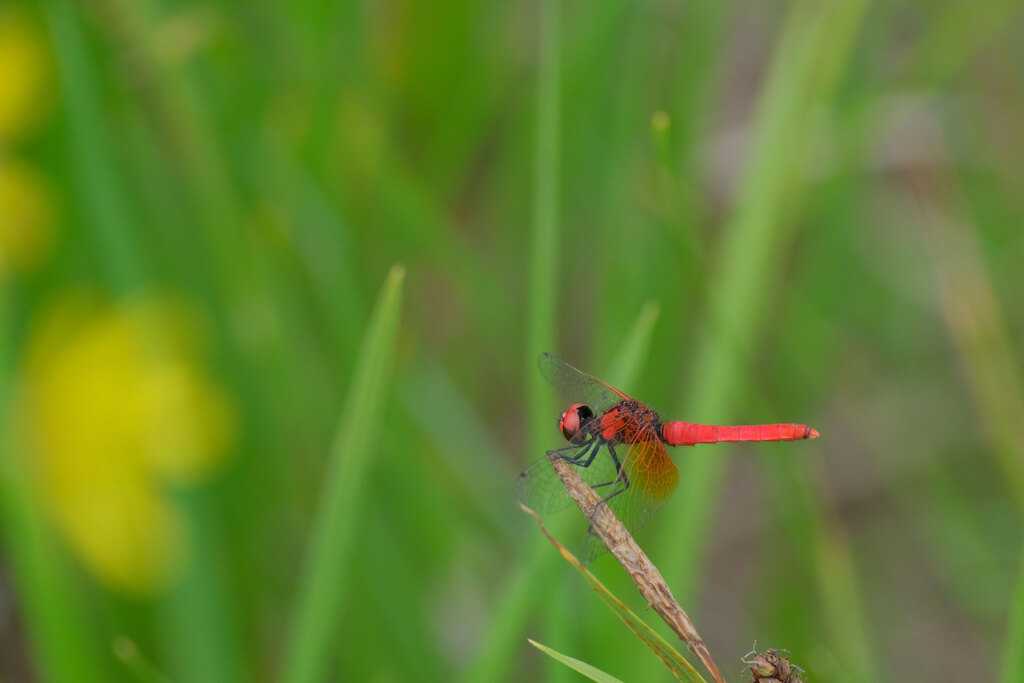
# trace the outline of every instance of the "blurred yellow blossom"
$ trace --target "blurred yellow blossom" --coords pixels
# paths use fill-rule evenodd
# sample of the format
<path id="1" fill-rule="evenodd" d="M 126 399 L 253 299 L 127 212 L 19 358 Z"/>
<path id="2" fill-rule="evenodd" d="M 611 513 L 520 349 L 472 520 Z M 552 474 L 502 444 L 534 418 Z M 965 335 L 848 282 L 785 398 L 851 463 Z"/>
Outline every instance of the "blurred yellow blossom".
<path id="1" fill-rule="evenodd" d="M 196 331 L 184 309 L 154 298 L 123 305 L 100 305 L 84 298 L 67 298 L 59 302 L 42 319 L 31 336 L 26 367 L 25 428 L 42 495 L 61 533 L 86 567 L 108 586 L 131 594 L 153 594 L 173 583 L 187 563 L 189 550 L 187 528 L 171 492 L 173 487 L 198 483 L 220 465 L 234 440 L 235 421 L 231 403 L 200 365 Z"/>
<path id="2" fill-rule="evenodd" d="M 46 37 L 38 21 L 26 8 L 13 5 L 0 5 L 0 143 L 21 138 L 44 118 L 54 95 L 54 70 L 51 50 Z"/>
<path id="3" fill-rule="evenodd" d="M 53 195 L 48 179 L 31 165 L 12 158 L 6 160 L 0 159 L 0 276 L 30 269 L 39 264 L 48 253 L 53 240 L 53 229 L 56 211 Z"/>

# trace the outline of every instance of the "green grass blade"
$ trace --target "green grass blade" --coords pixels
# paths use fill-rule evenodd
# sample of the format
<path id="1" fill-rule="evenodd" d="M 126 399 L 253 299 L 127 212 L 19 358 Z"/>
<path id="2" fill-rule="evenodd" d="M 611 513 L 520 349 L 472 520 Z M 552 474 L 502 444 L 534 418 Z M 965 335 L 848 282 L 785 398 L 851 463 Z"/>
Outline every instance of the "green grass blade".
<path id="1" fill-rule="evenodd" d="M 539 43 L 536 120 L 534 140 L 533 211 L 529 260 L 527 312 L 528 317 L 524 364 L 528 405 L 527 460 L 543 452 L 548 432 L 549 416 L 554 413 L 553 398 L 536 369 L 536 360 L 542 352 L 556 349 L 556 313 L 559 300 L 558 279 L 560 168 L 560 129 L 561 39 L 560 32 L 561 0 L 543 0 L 539 5 L 538 22 Z M 560 631 L 558 622 L 549 618 L 548 633 Z M 565 671 L 552 669 L 552 680 L 565 677 Z"/>
<path id="2" fill-rule="evenodd" d="M 107 280 L 114 289 L 124 291 L 143 282 L 144 274 L 140 248 L 124 198 L 128 194 L 114 169 L 114 162 L 109 152 L 113 147 L 99 100 L 99 87 L 93 68 L 93 61 L 88 53 L 73 3 L 60 0 L 48 5 L 49 20 L 61 72 L 70 132 L 70 153 L 76 186 L 80 192 L 88 233 L 93 240 Z"/>
<path id="3" fill-rule="evenodd" d="M 732 406 L 743 397 L 743 368 L 755 353 L 756 341 L 764 331 L 767 297 L 773 292 L 793 224 L 788 218 L 797 199 L 793 190 L 807 159 L 806 123 L 814 111 L 827 104 L 848 61 L 850 46 L 858 30 L 866 3 L 862 0 L 829 3 L 795 2 L 779 37 L 772 66 L 755 118 L 749 158 L 734 198 L 735 212 L 725 229 L 717 265 L 711 268 L 712 278 L 708 283 L 707 327 L 700 331 L 680 415 L 698 422 L 730 420 Z M 666 576 L 672 577 L 679 602 L 692 605 L 699 570 L 703 565 L 711 514 L 718 501 L 727 461 L 720 453 L 696 450 L 680 463 L 681 479 L 674 512 L 677 523 L 663 527 L 662 547 L 673 547 L 674 538 L 689 539 L 680 552 L 660 562 Z M 639 675 L 650 674 L 651 668 L 644 668 Z"/>
<path id="4" fill-rule="evenodd" d="M 230 607 L 228 586 L 232 579 L 225 575 L 220 564 L 224 533 L 213 510 L 214 500 L 205 490 L 177 493 L 177 500 L 190 531 L 192 543 L 192 560 L 186 574 L 174 589 L 160 598 L 158 615 L 161 635 L 174 658 L 165 663 L 166 671 L 177 680 L 200 680 L 226 683 L 246 680 L 238 635 L 238 626 Z"/>
<path id="5" fill-rule="evenodd" d="M 11 462 L 0 462 L 0 529 L 3 533 L 3 549 L 10 572 L 36 675 L 39 681 L 84 683 L 106 679 L 94 654 L 101 644 L 93 641 L 96 626 L 88 621 L 86 610 L 73 586 L 70 571 L 39 506 L 29 493 L 19 468 L 14 469 Z M 13 454 L 8 447 L 4 459 Z"/>
<path id="6" fill-rule="evenodd" d="M 101 644 L 93 637 L 96 631 L 63 553 L 35 493 L 24 448 L 17 435 L 19 431 L 14 422 L 16 414 L 13 370 L 15 357 L 11 314 L 12 304 L 11 289 L 0 287 L 0 413 L 3 417 L 0 432 L 0 557 L 15 597 L 18 616 L 24 632 L 28 657 L 34 668 L 35 679 L 45 682 L 87 683 L 107 679 L 106 673 L 95 655 Z"/>
<path id="7" fill-rule="evenodd" d="M 660 305 L 654 301 L 649 301 L 643 307 L 621 346 L 612 364 L 608 369 L 607 380 L 616 386 L 626 386 L 632 384 L 640 372 L 642 364 L 647 359 L 654 327 L 660 315 Z"/>
<path id="8" fill-rule="evenodd" d="M 550 657 L 594 681 L 598 683 L 622 683 L 619 679 L 604 672 L 591 665 L 572 657 L 567 656 L 537 642 L 531 639 L 527 639 L 529 643 Z"/>
<path id="9" fill-rule="evenodd" d="M 1002 671 L 999 683 L 1024 683 L 1024 555 L 1022 555 L 1021 563 L 1016 586 L 1011 604 L 1006 639 L 1003 652 Z"/>
<path id="10" fill-rule="evenodd" d="M 527 337 L 524 362 L 527 385 L 527 401 L 531 408 L 528 445 L 530 454 L 542 453 L 549 434 L 548 427 L 553 406 L 551 393 L 537 370 L 537 359 L 542 352 L 555 350 L 555 326 L 558 297 L 559 197 L 560 36 L 561 0 L 544 0 L 540 5 L 539 28 L 540 32 L 539 83 L 535 144 L 534 211 L 530 244 Z"/>
<path id="11" fill-rule="evenodd" d="M 292 621 L 283 679 L 289 683 L 311 683 L 325 679 L 335 643 L 342 639 L 334 629 L 343 608 L 344 592 L 352 566 L 353 548 L 366 486 L 366 479 L 375 453 L 371 451 L 371 440 L 377 429 L 388 384 L 393 352 L 399 325 L 404 268 L 395 265 L 388 275 L 371 318 L 356 367 L 356 373 L 343 406 L 330 456 L 325 486 L 311 536 Z"/>
<path id="12" fill-rule="evenodd" d="M 803 126 L 813 105 L 818 105 L 821 93 L 829 91 L 842 72 L 845 55 L 836 55 L 835 35 L 851 36 L 859 22 L 862 0 L 824 4 L 802 3 L 793 4 L 757 114 L 749 161 L 733 204 L 738 207 L 725 232 L 719 264 L 710 270 L 715 275 L 706 288 L 710 294 L 708 308 L 709 328 L 702 332 L 688 377 L 686 399 L 678 414 L 696 422 L 731 416 L 729 407 L 741 397 L 743 383 L 741 371 L 764 327 L 763 309 L 781 265 L 780 256 L 789 239 L 791 223 L 783 219 L 792 195 L 791 188 L 804 163 Z M 683 579 L 677 587 L 681 602 L 688 602 L 694 586 L 696 569 L 702 565 L 702 553 L 693 551 L 706 545 L 704 539 L 726 461 L 718 454 L 696 451 L 682 463 L 680 499 L 684 509 L 676 512 L 681 523 L 666 529 L 665 533 L 692 540 L 666 569 L 666 575 Z"/>
<path id="13" fill-rule="evenodd" d="M 410 364 L 403 374 L 398 390 L 410 416 L 436 451 L 448 466 L 448 475 L 457 482 L 461 493 L 471 502 L 474 513 L 494 527 L 511 543 L 515 537 L 514 527 L 518 527 L 518 518 L 508 516 L 505 508 L 494 504 L 509 495 L 509 482 L 514 481 L 519 470 L 508 466 L 511 461 L 492 432 L 488 431 L 477 409 L 457 387 L 436 361 L 427 360 Z M 479 473 L 480 457 L 486 453 L 493 469 L 491 476 L 480 478 Z M 456 441 L 451 438 L 452 433 L 461 435 Z"/>
<path id="14" fill-rule="evenodd" d="M 549 541 L 556 547 L 562 556 L 584 579 L 587 584 L 601 599 L 627 626 L 670 670 L 677 679 L 689 683 L 706 683 L 706 681 L 673 646 L 649 626 L 612 593 L 563 546 L 549 534 L 537 516 L 537 523 Z"/>
<path id="15" fill-rule="evenodd" d="M 468 683 L 484 683 L 488 681 L 501 680 L 503 673 L 508 670 L 515 655 L 519 650 L 527 620 L 534 616 L 537 607 L 550 597 L 551 587 L 543 582 L 551 572 L 552 561 L 549 553 L 541 552 L 548 549 L 538 543 L 529 546 L 524 559 L 516 564 L 516 571 L 506 578 L 488 622 L 488 628 L 481 639 L 476 656 L 460 679 Z M 508 500 L 512 501 L 511 482 Z"/>

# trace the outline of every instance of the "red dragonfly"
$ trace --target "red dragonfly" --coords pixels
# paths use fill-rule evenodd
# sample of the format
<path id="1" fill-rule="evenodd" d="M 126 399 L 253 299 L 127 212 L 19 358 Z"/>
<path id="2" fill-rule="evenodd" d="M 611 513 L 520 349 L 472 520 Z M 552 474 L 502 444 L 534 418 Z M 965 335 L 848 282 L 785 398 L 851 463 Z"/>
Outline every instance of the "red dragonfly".
<path id="1" fill-rule="evenodd" d="M 552 452 L 572 464 L 592 487 L 607 493 L 603 500 L 632 532 L 644 525 L 672 494 L 677 486 L 679 473 L 664 447 L 724 442 L 790 441 L 819 437 L 818 431 L 803 424 L 782 424 L 739 426 L 704 425 L 678 421 L 662 421 L 657 412 L 601 380 L 579 370 L 553 355 L 545 353 L 539 359 L 540 373 L 572 403 L 560 416 L 558 426 L 569 444 Z M 518 500 L 539 513 L 555 512 L 566 507 L 572 502 L 546 456 L 534 463 L 519 475 L 516 492 Z M 582 552 L 584 561 L 590 561 L 606 550 L 591 534 Z"/>

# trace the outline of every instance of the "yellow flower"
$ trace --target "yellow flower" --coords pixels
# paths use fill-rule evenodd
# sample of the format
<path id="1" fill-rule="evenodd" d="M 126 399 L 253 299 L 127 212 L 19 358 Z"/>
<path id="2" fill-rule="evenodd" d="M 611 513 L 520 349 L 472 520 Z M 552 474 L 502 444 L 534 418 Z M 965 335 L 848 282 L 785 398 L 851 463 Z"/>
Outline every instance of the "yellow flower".
<path id="1" fill-rule="evenodd" d="M 53 239 L 53 228 L 55 220 L 55 204 L 49 181 L 32 166 L 12 158 L 5 161 L 0 158 L 0 276 L 31 269 L 40 263 L 49 252 Z"/>
<path id="2" fill-rule="evenodd" d="M 41 321 L 31 336 L 26 366 L 25 425 L 32 462 L 45 503 L 64 538 L 83 563 L 99 580 L 118 591 L 143 595 L 156 593 L 171 585 L 187 565 L 189 550 L 188 528 L 170 492 L 174 486 L 193 485 L 208 477 L 222 462 L 234 438 L 234 413 L 228 400 L 199 364 L 196 332 L 184 310 L 154 299 L 118 306 L 103 306 L 80 297 L 60 301 Z"/>
<path id="3" fill-rule="evenodd" d="M 18 139 L 24 136 L 45 117 L 54 94 L 53 63 L 49 44 L 37 20 L 24 8 L 9 5 L 0 7 L 0 95 L 0 142 Z"/>

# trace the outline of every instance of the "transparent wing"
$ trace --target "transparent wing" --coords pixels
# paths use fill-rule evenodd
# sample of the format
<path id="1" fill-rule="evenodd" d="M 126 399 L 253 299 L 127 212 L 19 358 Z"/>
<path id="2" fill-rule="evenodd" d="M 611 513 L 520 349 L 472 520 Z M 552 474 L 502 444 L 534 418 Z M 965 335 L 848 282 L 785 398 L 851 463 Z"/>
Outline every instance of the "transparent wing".
<path id="1" fill-rule="evenodd" d="M 572 499 L 565 490 L 563 483 L 552 467 L 547 455 L 534 462 L 518 476 L 516 488 L 516 499 L 540 514 L 557 512 L 571 505 Z M 581 462 L 573 467 L 588 484 L 594 486 L 614 481 L 618 475 L 618 471 L 610 454 L 608 446 L 600 440 L 588 438 L 584 442 L 570 445 L 558 451 L 562 457 L 569 461 L 576 460 Z M 582 465 L 589 459 L 589 466 Z"/>
<path id="2" fill-rule="evenodd" d="M 627 395 L 603 381 L 578 369 L 553 355 L 544 352 L 538 360 L 539 369 L 544 378 L 572 403 L 582 403 L 589 406 L 598 416 L 624 399 L 630 399 Z"/>
<path id="3" fill-rule="evenodd" d="M 614 484 L 594 489 L 607 499 L 607 504 L 628 529 L 633 532 L 645 525 L 664 504 L 677 487 L 679 476 L 678 470 L 662 443 L 653 432 L 641 432 L 641 439 L 630 445 L 621 463 L 621 476 Z M 593 534 L 588 534 L 581 556 L 583 562 L 588 563 L 608 550 Z M 619 447 L 620 453 L 626 447 Z"/>

